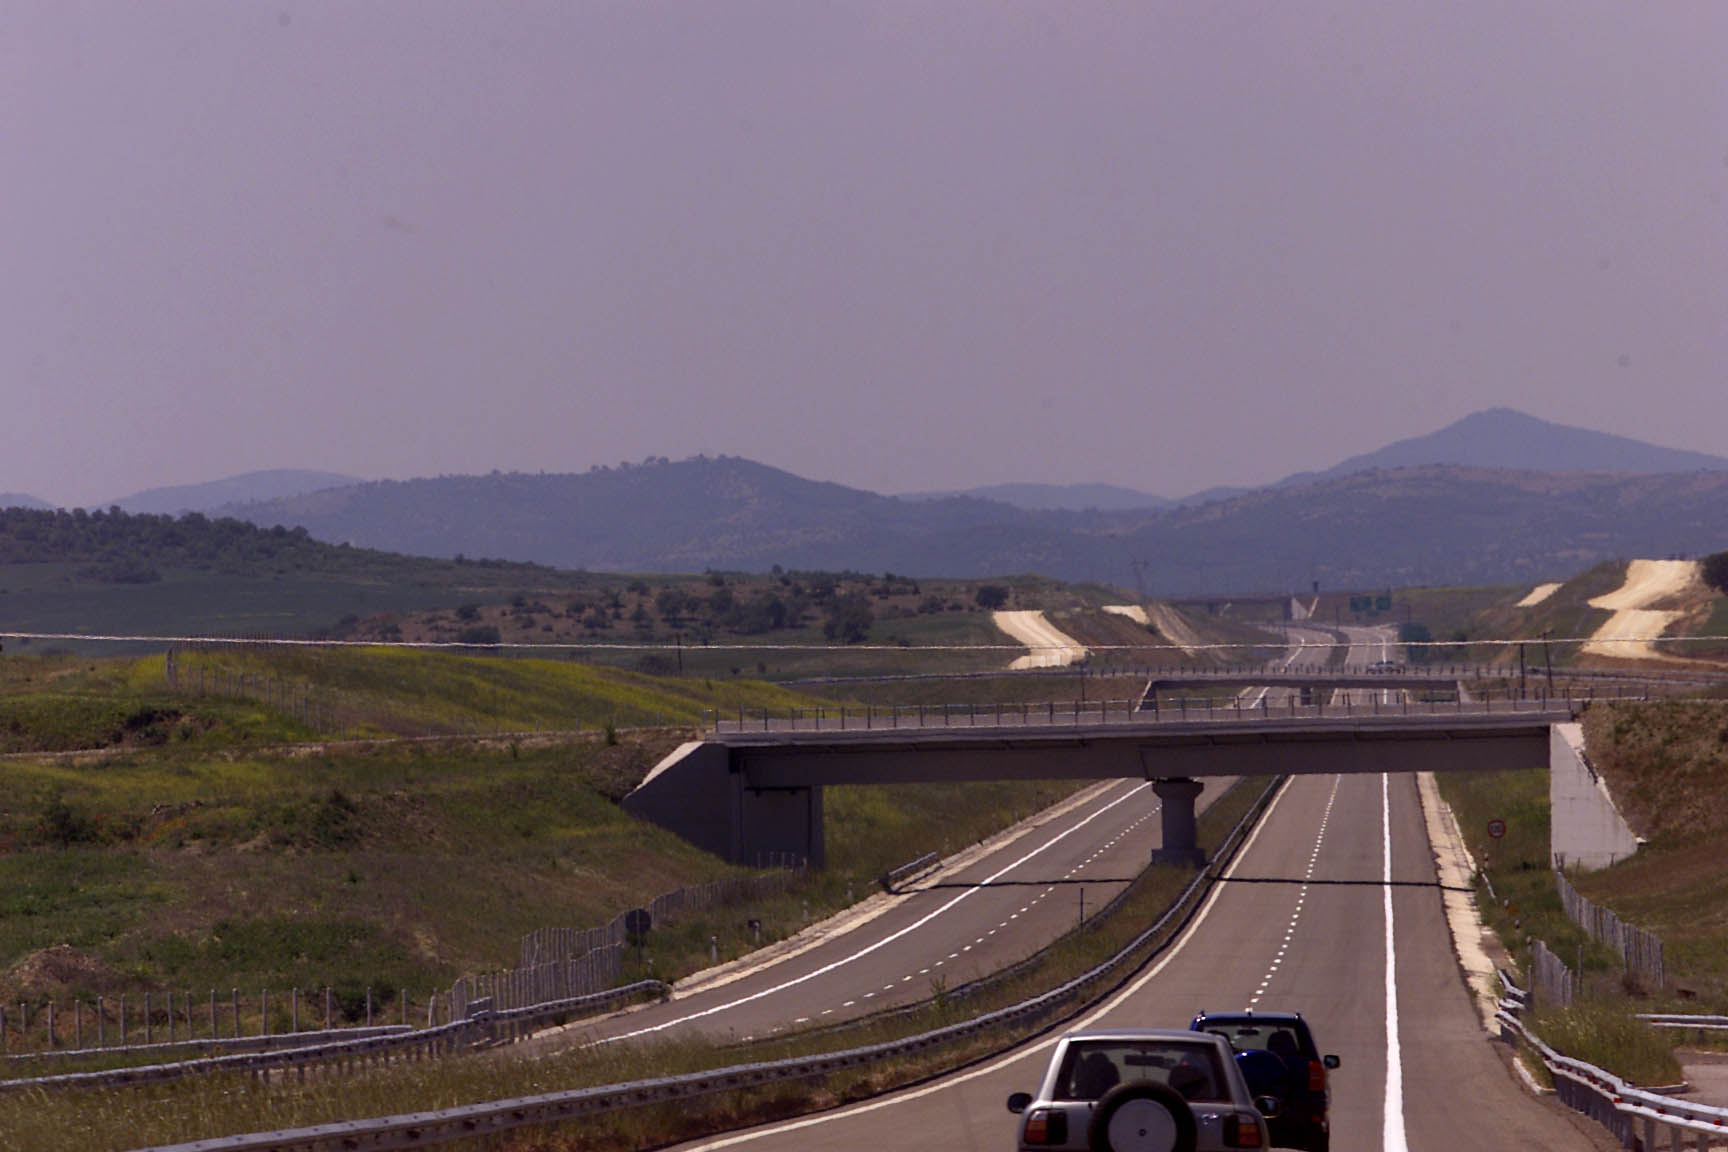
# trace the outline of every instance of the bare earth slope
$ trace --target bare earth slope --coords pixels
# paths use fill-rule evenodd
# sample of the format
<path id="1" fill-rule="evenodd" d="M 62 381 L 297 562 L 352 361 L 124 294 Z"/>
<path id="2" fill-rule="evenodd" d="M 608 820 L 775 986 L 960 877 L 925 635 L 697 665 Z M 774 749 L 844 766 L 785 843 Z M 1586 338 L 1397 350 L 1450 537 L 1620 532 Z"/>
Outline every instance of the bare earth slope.
<path id="1" fill-rule="evenodd" d="M 1015 671 L 1029 668 L 1062 667 L 1084 660 L 1088 650 L 1048 621 L 1042 611 L 996 611 L 992 617 L 996 626 L 1032 650 L 1026 655 L 1015 659 L 1010 666 Z"/>
<path id="2" fill-rule="evenodd" d="M 1631 659 L 1666 660 L 1647 640 L 1658 636 L 1683 613 L 1652 607 L 1686 592 L 1699 581 L 1699 566 L 1696 561 L 1673 560 L 1634 560 L 1629 564 L 1625 583 L 1615 592 L 1589 600 L 1589 605 L 1615 613 L 1584 646 L 1583 653 Z"/>

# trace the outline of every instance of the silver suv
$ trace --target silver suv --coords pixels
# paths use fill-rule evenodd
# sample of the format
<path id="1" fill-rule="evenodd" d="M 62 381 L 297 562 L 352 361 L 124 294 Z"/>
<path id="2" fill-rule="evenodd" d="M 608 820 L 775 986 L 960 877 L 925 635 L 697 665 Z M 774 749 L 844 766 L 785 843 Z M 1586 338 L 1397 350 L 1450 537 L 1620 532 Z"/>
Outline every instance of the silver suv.
<path id="1" fill-rule="evenodd" d="M 1017 1146 L 1021 1151 L 1055 1149 L 1100 1152 L 1211 1152 L 1268 1146 L 1268 1132 L 1262 1109 L 1275 1113 L 1276 1101 L 1253 1099 L 1226 1040 L 1210 1033 L 1181 1030 L 1113 1029 L 1070 1033 L 1058 1042 L 1037 1094 L 1018 1092 L 1008 1098 L 1008 1111 L 1021 1116 Z"/>

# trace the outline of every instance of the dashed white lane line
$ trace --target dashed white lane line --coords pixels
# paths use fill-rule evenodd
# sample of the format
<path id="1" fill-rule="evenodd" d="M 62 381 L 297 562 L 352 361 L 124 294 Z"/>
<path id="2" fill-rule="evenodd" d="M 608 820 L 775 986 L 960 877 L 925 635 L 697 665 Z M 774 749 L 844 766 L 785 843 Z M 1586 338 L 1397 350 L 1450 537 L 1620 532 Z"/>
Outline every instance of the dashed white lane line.
<path id="1" fill-rule="evenodd" d="M 763 1138 L 818 1127 L 832 1122 L 891 1109 L 942 1092 L 950 1091 L 957 1085 L 990 1076 L 1007 1067 L 1025 1061 L 1029 1062 L 1055 1046 L 1063 1031 L 1054 1030 L 1042 1038 L 964 1071 L 936 1079 L 925 1085 L 879 1097 L 871 1101 L 711 1140 L 692 1147 L 689 1152 L 717 1152 Z M 1182 953 L 1198 926 L 1203 924 L 1229 884 L 1215 885 L 1186 928 L 1161 958 L 1103 1004 L 1070 1025 L 1073 1030 L 1092 1027 L 1118 1011 L 1124 1003 L 1136 995 Z M 1280 791 L 1224 873 L 1228 879 L 1242 860 L 1247 858 L 1285 793 Z"/>
<path id="2" fill-rule="evenodd" d="M 985 943 L 986 937 L 994 936 L 1000 930 L 1008 927 L 1011 921 L 1015 920 L 1054 891 L 1054 884 L 1046 888 L 1027 905 L 1022 907 L 985 934 L 974 941 L 974 945 Z M 1106 849 L 1115 844 L 1161 811 L 1161 805 L 1155 805 L 1152 811 L 1128 825 L 1105 845 Z M 1071 869 L 1067 875 L 1071 876 L 1082 869 L 1104 851 L 1101 849 L 1086 861 Z M 928 975 L 931 968 L 922 968 L 916 975 Z M 914 977 L 907 975 L 900 978 L 902 983 L 908 982 Z M 890 991 L 894 985 L 886 985 L 883 990 Z M 938 960 L 934 966 L 941 966 L 944 961 Z M 948 958 L 957 958 L 957 954 L 951 953 Z M 965 947 L 962 951 L 970 951 L 971 945 Z"/>
<path id="3" fill-rule="evenodd" d="M 1311 853 L 1291 918 L 1284 935 L 1284 942 L 1277 950 L 1265 975 L 1248 1001 L 1247 1008 L 1251 1010 L 1255 1008 L 1270 986 L 1281 965 L 1290 941 L 1293 937 L 1305 906 L 1306 898 L 1336 798 L 1341 776 L 1334 778 L 1334 784 L 1321 819 L 1314 848 Z"/>
<path id="4" fill-rule="evenodd" d="M 734 1009 L 742 1005 L 766 998 L 831 972 L 877 951 L 921 928 L 981 890 L 978 886 L 963 890 L 952 898 L 910 924 L 852 953 L 800 975 L 747 995 L 657 1024 L 605 1038 L 600 1044 L 637 1038 Z M 1151 787 L 1148 781 L 1126 791 L 1122 796 L 1103 805 L 984 879 L 986 885 L 1013 871 Z"/>

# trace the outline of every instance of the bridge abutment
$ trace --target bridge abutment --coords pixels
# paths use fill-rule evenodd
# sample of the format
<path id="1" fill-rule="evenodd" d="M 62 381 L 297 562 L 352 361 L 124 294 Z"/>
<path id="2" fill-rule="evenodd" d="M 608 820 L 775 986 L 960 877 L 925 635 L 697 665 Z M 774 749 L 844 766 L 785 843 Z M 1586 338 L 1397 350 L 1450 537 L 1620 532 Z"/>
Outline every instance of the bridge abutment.
<path id="1" fill-rule="evenodd" d="M 752 787 L 726 746 L 710 742 L 689 742 L 668 755 L 622 803 L 625 811 L 672 831 L 697 846 L 731 862 L 751 866 L 764 866 L 773 857 L 799 856 L 818 869 L 826 863 L 821 784 Z"/>

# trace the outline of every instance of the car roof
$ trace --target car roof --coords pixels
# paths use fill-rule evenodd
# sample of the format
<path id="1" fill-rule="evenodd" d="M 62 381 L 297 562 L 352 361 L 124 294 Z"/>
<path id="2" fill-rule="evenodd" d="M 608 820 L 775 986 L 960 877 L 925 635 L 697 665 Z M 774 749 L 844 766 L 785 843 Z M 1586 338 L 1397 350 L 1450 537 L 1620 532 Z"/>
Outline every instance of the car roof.
<path id="1" fill-rule="evenodd" d="M 1203 1010 L 1193 1018 L 1196 1024 L 1202 1021 L 1260 1021 L 1283 1022 L 1304 1021 L 1300 1012 L 1278 1011 L 1268 1011 L 1264 1012 L 1249 1010 L 1237 1012 L 1209 1012 Z"/>
<path id="2" fill-rule="evenodd" d="M 1122 1028 L 1093 1029 L 1074 1031 L 1064 1035 L 1063 1040 L 1132 1040 L 1155 1039 L 1192 1041 L 1196 1034 L 1192 1029 L 1172 1028 L 1141 1028 L 1126 1027 Z"/>

